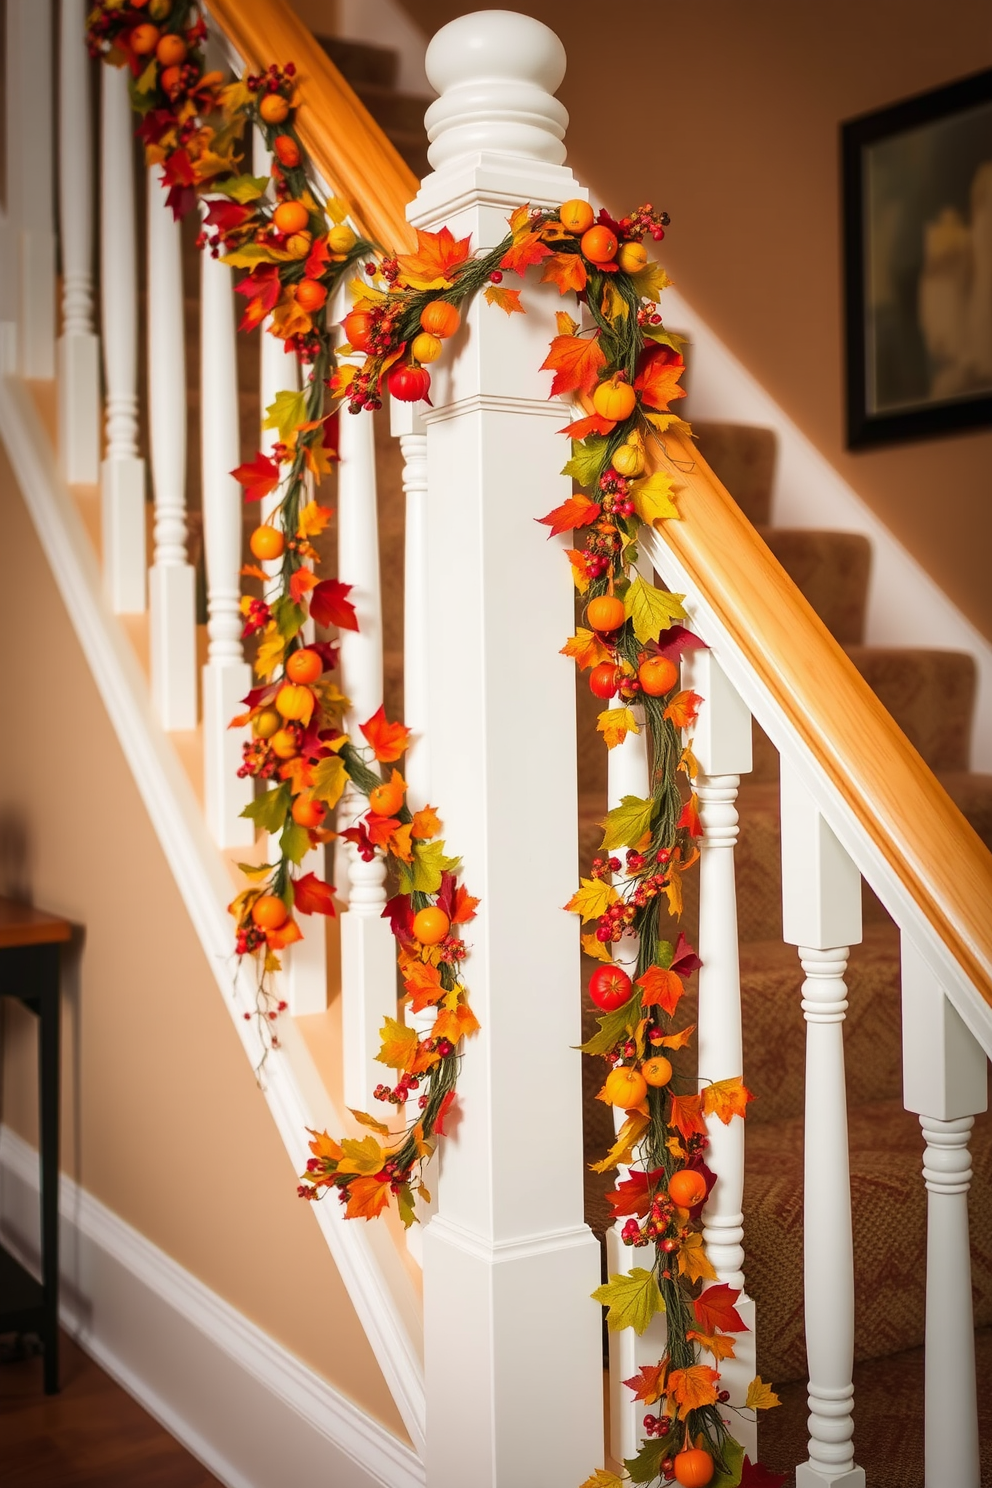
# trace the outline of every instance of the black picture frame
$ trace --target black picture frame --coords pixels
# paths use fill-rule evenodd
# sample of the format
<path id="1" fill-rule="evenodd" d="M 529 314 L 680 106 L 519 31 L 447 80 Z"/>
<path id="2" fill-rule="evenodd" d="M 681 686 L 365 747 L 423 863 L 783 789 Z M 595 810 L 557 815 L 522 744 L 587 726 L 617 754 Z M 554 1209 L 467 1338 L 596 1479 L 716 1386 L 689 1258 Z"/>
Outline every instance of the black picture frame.
<path id="1" fill-rule="evenodd" d="M 948 391 L 945 385 L 956 373 L 933 362 L 933 329 L 928 347 L 922 310 L 925 230 L 923 213 L 947 190 L 957 201 L 940 210 L 959 214 L 969 163 L 957 156 L 974 152 L 975 141 L 984 138 L 985 109 L 989 119 L 989 158 L 992 162 L 992 68 L 842 124 L 841 147 L 845 308 L 847 446 L 853 450 L 929 438 L 992 425 L 992 376 L 985 388 L 983 371 L 974 372 L 976 386 Z M 883 233 L 878 227 L 901 223 L 904 232 Z M 905 201 L 898 200 L 900 179 L 907 185 Z M 887 267 L 887 241 L 894 268 Z M 914 282 L 915 254 L 921 263 Z M 888 286 L 880 297 L 878 283 Z M 953 155 L 955 168 L 946 168 Z"/>

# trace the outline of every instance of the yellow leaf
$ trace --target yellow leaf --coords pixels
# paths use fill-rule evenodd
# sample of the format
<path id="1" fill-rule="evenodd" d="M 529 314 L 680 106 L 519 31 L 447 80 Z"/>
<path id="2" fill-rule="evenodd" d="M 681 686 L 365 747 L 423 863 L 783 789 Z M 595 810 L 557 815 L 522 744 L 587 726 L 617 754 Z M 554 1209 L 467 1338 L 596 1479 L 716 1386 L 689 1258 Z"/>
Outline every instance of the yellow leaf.
<path id="1" fill-rule="evenodd" d="M 580 943 L 583 952 L 590 957 L 604 962 L 608 964 L 612 963 L 612 957 L 609 950 L 605 944 L 597 939 L 593 933 L 580 936 Z"/>
<path id="2" fill-rule="evenodd" d="M 775 1394 L 770 1385 L 762 1381 L 760 1376 L 756 1376 L 749 1384 L 745 1400 L 745 1407 L 755 1409 L 770 1409 L 781 1404 L 779 1397 Z"/>
<path id="3" fill-rule="evenodd" d="M 273 865 L 267 863 L 256 865 L 239 862 L 237 865 L 240 871 L 246 876 L 250 878 L 260 878 L 265 877 L 273 871 Z"/>
<path id="4" fill-rule="evenodd" d="M 383 303 L 388 299 L 387 293 L 373 287 L 367 279 L 354 278 L 349 284 L 349 289 L 353 297 L 355 308 L 370 308 Z"/>
<path id="5" fill-rule="evenodd" d="M 347 783 L 347 772 L 343 761 L 336 753 L 317 762 L 313 768 L 311 794 L 314 799 L 323 803 L 329 808 L 334 807 L 339 801 Z"/>
<path id="6" fill-rule="evenodd" d="M 334 463 L 331 459 L 327 450 L 321 442 L 304 444 L 304 457 L 308 468 L 319 486 L 323 476 L 330 474 L 334 467 Z"/>
<path id="7" fill-rule="evenodd" d="M 343 1155 L 337 1170 L 343 1174 L 370 1175 L 377 1173 L 381 1168 L 384 1158 L 384 1153 L 378 1142 L 370 1135 L 360 1140 L 345 1138 L 341 1143 Z"/>
<path id="8" fill-rule="evenodd" d="M 678 1257 L 679 1272 L 693 1282 L 700 1279 L 716 1280 L 716 1273 L 705 1252 L 702 1234 L 692 1232 L 681 1245 Z"/>
<path id="9" fill-rule="evenodd" d="M 636 482 L 633 488 L 635 510 L 642 523 L 655 526 L 660 520 L 677 519 L 679 515 L 677 508 L 671 498 L 674 483 L 669 476 L 659 471 L 647 478 Z"/>
<path id="10" fill-rule="evenodd" d="M 739 1078 L 734 1078 L 712 1083 L 702 1091 L 702 1107 L 704 1114 L 716 1114 L 724 1124 L 728 1125 L 734 1116 L 745 1117 L 747 1104 L 753 1097 Z"/>
<path id="11" fill-rule="evenodd" d="M 325 529 L 333 514 L 331 509 L 318 505 L 316 501 L 311 501 L 304 506 L 299 515 L 298 524 L 298 535 L 305 539 L 318 535 Z"/>
<path id="12" fill-rule="evenodd" d="M 368 1127 L 382 1135 L 388 1135 L 390 1130 L 388 1126 L 369 1114 L 349 1107 L 350 1113 L 359 1124 Z"/>
<path id="13" fill-rule="evenodd" d="M 558 335 L 574 336 L 579 329 L 579 323 L 572 318 L 566 311 L 560 310 L 556 312 L 556 322 Z"/>
<path id="14" fill-rule="evenodd" d="M 609 1331 L 618 1331 L 631 1327 L 639 1334 L 643 1334 L 655 1315 L 666 1309 L 654 1272 L 635 1266 L 630 1272 L 614 1275 L 591 1294 L 592 1298 L 608 1308 L 606 1321 Z"/>
<path id="15" fill-rule="evenodd" d="M 636 638 L 642 643 L 656 639 L 662 630 L 669 629 L 674 620 L 682 620 L 688 618 L 681 602 L 686 596 L 658 589 L 638 574 L 630 584 L 624 597 L 625 614 L 631 618 Z"/>
<path id="16" fill-rule="evenodd" d="M 644 409 L 644 415 L 651 424 L 661 433 L 671 430 L 690 437 L 692 432 L 689 423 L 675 415 L 668 413 L 654 412 Z"/>
<path id="17" fill-rule="evenodd" d="M 627 1117 L 613 1147 L 601 1162 L 589 1165 L 592 1172 L 606 1172 L 620 1164 L 628 1164 L 631 1160 L 636 1146 L 650 1122 L 650 1117 L 638 1109 L 627 1112 Z"/>
<path id="18" fill-rule="evenodd" d="M 649 262 L 645 267 L 630 276 L 633 286 L 641 298 L 657 302 L 660 298 L 661 291 L 670 286 L 672 282 L 660 265 L 654 262 Z"/>
<path id="19" fill-rule="evenodd" d="M 623 742 L 628 733 L 639 733 L 640 731 L 630 708 L 624 706 L 605 710 L 599 714 L 597 728 L 603 735 L 607 746 L 610 750 Z"/>
<path id="20" fill-rule="evenodd" d="M 382 1046 L 375 1059 L 390 1068 L 410 1071 L 416 1058 L 419 1040 L 416 1028 L 410 1028 L 387 1016 L 380 1031 Z"/>
<path id="21" fill-rule="evenodd" d="M 256 655 L 254 667 L 257 676 L 263 680 L 269 680 L 283 662 L 286 644 L 286 638 L 279 633 L 274 622 L 270 622 L 263 633 Z"/>
<path id="22" fill-rule="evenodd" d="M 678 769 L 683 770 L 690 780 L 694 780 L 699 772 L 699 765 L 690 745 L 686 745 L 683 750 L 679 760 Z"/>
<path id="23" fill-rule="evenodd" d="M 733 1338 L 726 1334 L 721 1333 L 707 1334 L 694 1330 L 687 1330 L 686 1337 L 697 1342 L 704 1349 L 710 1352 L 718 1362 L 726 1358 L 735 1358 L 735 1344 Z"/>
<path id="24" fill-rule="evenodd" d="M 609 883 L 602 879 L 590 879 L 580 878 L 580 888 L 572 897 L 564 908 L 568 912 L 580 914 L 582 922 L 600 917 L 609 905 L 616 901 L 619 896 L 617 890 Z"/>
<path id="25" fill-rule="evenodd" d="M 612 1473 L 602 1469 L 596 1469 L 580 1486 L 580 1488 L 624 1488 L 624 1480 Z"/>
<path id="26" fill-rule="evenodd" d="M 331 197 L 326 203 L 326 213 L 330 220 L 335 226 L 343 224 L 347 220 L 348 214 L 348 209 L 345 203 L 336 197 Z"/>

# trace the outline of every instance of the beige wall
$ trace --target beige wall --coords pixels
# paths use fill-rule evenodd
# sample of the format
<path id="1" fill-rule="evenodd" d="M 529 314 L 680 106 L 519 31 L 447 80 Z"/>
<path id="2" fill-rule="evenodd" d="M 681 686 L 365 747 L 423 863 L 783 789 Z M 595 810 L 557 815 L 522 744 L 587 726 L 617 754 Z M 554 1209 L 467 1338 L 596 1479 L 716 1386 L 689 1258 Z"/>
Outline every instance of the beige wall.
<path id="1" fill-rule="evenodd" d="M 649 201 L 670 211 L 674 223 L 663 245 L 663 262 L 689 301 L 979 628 L 992 638 L 992 586 L 987 578 L 992 539 L 992 432 L 971 433 L 852 455 L 843 449 L 842 319 L 838 185 L 838 122 L 985 67 L 992 63 L 992 15 L 985 0 L 819 0 L 703 0 L 611 8 L 596 0 L 525 0 L 517 7 L 544 20 L 563 38 L 570 66 L 560 95 L 571 115 L 568 139 L 571 163 L 614 212 Z M 405 8 L 429 32 L 470 7 L 458 0 L 405 0 Z M 615 40 L 605 31 L 615 21 Z"/>
<path id="2" fill-rule="evenodd" d="M 165 861 L 0 447 L 0 498 L 5 560 L 0 595 L 0 632 L 6 636 L 5 728 L 0 734 L 0 892 L 21 894 L 83 926 L 82 958 L 67 980 L 63 1097 L 63 1168 L 85 1188 L 392 1430 L 405 1434 L 391 1397 L 309 1207 L 295 1196 L 295 1177 Z M 27 1140 L 36 1142 L 35 1033 L 32 1016 L 15 1007 L 6 1009 L 3 1042 L 2 1115 Z"/>

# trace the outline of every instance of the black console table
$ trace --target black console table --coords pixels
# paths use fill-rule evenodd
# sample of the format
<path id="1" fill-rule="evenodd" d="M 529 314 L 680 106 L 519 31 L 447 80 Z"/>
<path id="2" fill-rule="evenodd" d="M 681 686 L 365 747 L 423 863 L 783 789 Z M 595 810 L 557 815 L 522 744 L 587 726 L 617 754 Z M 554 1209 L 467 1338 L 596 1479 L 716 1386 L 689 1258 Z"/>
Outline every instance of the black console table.
<path id="1" fill-rule="evenodd" d="M 38 1282 L 0 1245 L 0 1332 L 38 1333 L 44 1346 L 44 1388 L 47 1395 L 59 1390 L 58 1329 L 59 1246 L 58 1241 L 60 1088 L 60 947 L 72 936 L 72 926 L 67 921 L 20 904 L 0 898 L 0 996 L 15 997 L 38 1016 L 39 1024 L 39 1068 L 42 1283 Z"/>

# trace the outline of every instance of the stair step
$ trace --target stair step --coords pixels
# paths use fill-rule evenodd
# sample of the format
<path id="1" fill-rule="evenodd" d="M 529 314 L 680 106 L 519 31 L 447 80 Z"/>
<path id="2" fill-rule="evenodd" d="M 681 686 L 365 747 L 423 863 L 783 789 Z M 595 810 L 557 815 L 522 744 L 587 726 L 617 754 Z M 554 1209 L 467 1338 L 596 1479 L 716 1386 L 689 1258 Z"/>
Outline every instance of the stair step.
<path id="1" fill-rule="evenodd" d="M 395 50 L 360 41 L 338 37 L 316 36 L 316 40 L 352 87 L 371 84 L 386 88 L 395 88 L 398 74 L 399 57 Z"/>
<path id="2" fill-rule="evenodd" d="M 700 452 L 750 521 L 758 527 L 770 522 L 772 489 L 777 449 L 776 436 L 772 430 L 763 427 L 721 422 L 693 421 L 693 428 Z"/>
<path id="3" fill-rule="evenodd" d="M 975 658 L 965 652 L 907 647 L 848 646 L 848 653 L 865 680 L 933 771 L 967 772 L 976 680 Z"/>
<path id="4" fill-rule="evenodd" d="M 863 638 L 871 559 L 871 544 L 865 536 L 855 533 L 766 527 L 761 531 L 765 542 L 835 638 L 842 644 L 859 644 Z"/>

